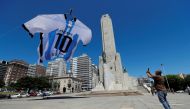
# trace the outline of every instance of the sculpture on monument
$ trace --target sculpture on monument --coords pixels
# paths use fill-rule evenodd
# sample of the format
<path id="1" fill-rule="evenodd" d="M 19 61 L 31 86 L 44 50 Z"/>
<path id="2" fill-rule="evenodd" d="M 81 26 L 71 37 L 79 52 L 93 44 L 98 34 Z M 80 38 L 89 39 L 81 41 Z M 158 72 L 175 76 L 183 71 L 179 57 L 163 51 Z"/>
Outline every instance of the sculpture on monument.
<path id="1" fill-rule="evenodd" d="M 110 17 L 108 14 L 106 14 L 102 16 L 101 21 L 102 41 L 103 49 L 102 56 L 99 56 L 99 68 L 100 80 L 103 84 L 104 88 L 106 91 L 117 90 L 136 90 L 136 84 L 137 86 L 136 79 L 133 78 L 128 76 L 127 72 L 124 73 L 122 66 L 120 55 L 120 54 L 116 52 L 115 42 L 114 35 L 111 18 Z"/>
<path id="2" fill-rule="evenodd" d="M 99 81 L 95 88 L 92 89 L 92 91 L 104 91 L 103 83 L 100 81 Z"/>

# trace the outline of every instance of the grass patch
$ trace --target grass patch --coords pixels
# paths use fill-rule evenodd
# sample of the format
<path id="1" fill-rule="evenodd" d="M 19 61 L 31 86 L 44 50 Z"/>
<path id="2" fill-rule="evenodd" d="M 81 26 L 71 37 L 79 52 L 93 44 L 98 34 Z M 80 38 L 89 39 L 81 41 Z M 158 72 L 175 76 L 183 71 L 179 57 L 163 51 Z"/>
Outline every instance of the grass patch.
<path id="1" fill-rule="evenodd" d="M 10 94 L 11 95 L 18 94 L 15 92 L 0 92 L 0 95 L 9 95 Z"/>

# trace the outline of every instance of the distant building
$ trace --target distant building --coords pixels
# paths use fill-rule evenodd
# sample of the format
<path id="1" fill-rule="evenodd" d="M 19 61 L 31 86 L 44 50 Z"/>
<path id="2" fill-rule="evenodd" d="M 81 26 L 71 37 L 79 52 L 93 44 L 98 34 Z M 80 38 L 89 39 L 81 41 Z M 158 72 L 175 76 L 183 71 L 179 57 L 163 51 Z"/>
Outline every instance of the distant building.
<path id="1" fill-rule="evenodd" d="M 27 76 L 34 77 L 36 76 L 36 65 L 34 64 L 30 64 L 28 68 L 27 75 Z"/>
<path id="2" fill-rule="evenodd" d="M 98 84 L 100 80 L 99 79 L 99 72 L 97 66 L 94 64 L 92 64 L 92 88 L 95 88 Z"/>
<path id="3" fill-rule="evenodd" d="M 141 86 L 143 86 L 143 84 L 148 84 L 148 86 L 151 86 L 152 83 L 149 78 L 143 77 L 139 78 L 138 79 L 138 84 Z"/>
<path id="4" fill-rule="evenodd" d="M 6 85 L 7 85 L 12 82 L 15 82 L 19 79 L 28 75 L 27 74 L 29 64 L 22 60 L 13 60 L 9 62 L 5 76 L 4 80 Z"/>
<path id="5" fill-rule="evenodd" d="M 42 65 L 36 65 L 36 76 L 40 77 L 41 76 L 46 76 L 46 67 Z"/>
<path id="6" fill-rule="evenodd" d="M 77 66 L 78 68 L 77 63 L 78 57 L 75 57 L 71 59 L 70 64 L 70 71 L 73 75 L 73 77 L 77 77 L 78 73 Z"/>
<path id="7" fill-rule="evenodd" d="M 92 88 L 92 65 L 91 58 L 86 54 L 81 55 L 83 56 L 76 57 L 72 59 L 71 58 L 70 67 L 72 69 L 70 69 L 73 74 L 73 78 L 74 77 L 78 78 L 82 80 L 82 90 L 91 90 Z"/>
<path id="8" fill-rule="evenodd" d="M 44 65 L 30 64 L 28 69 L 27 76 L 35 77 L 36 76 L 40 77 L 41 76 L 46 76 L 46 67 L 42 66 Z"/>
<path id="9" fill-rule="evenodd" d="M 52 61 L 48 62 L 48 66 L 46 71 L 46 75 L 49 76 L 60 77 L 64 76 L 65 73 L 66 75 L 66 63 L 63 58 L 58 58 Z"/>
<path id="10" fill-rule="evenodd" d="M 6 72 L 8 64 L 8 62 L 4 61 L 0 61 L 0 79 L 3 80 L 4 80 L 4 79 Z"/>
<path id="11" fill-rule="evenodd" d="M 58 90 L 62 93 L 71 93 L 80 92 L 83 90 L 81 88 L 82 84 L 82 80 L 81 80 L 77 78 L 75 78 L 70 75 L 64 75 L 66 76 L 58 77 L 54 77 L 54 82 L 57 82 L 59 85 Z"/>

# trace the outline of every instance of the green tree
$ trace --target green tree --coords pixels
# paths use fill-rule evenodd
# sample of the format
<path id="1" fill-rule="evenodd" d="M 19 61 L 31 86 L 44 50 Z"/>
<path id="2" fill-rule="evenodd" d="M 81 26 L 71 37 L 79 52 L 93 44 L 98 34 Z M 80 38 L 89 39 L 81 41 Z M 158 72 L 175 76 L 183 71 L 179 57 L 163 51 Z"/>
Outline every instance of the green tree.
<path id="1" fill-rule="evenodd" d="M 5 85 L 4 81 L 2 80 L 0 80 L 0 88 L 4 87 Z"/>
<path id="2" fill-rule="evenodd" d="M 43 88 L 51 88 L 51 85 L 49 81 L 48 77 L 37 77 L 36 80 L 36 88 L 40 90 L 43 90 Z"/>
<path id="3" fill-rule="evenodd" d="M 171 89 L 174 89 L 174 91 L 180 90 L 184 90 L 185 88 L 185 80 L 181 78 L 177 75 L 166 75 L 168 80 L 169 85 Z M 166 81 L 165 82 L 165 83 L 168 89 L 168 85 Z"/>
<path id="4" fill-rule="evenodd" d="M 16 83 L 11 82 L 11 83 L 8 84 L 8 86 L 6 86 L 7 90 L 14 91 L 16 89 L 18 89 L 18 87 Z"/>
<path id="5" fill-rule="evenodd" d="M 45 88 L 50 88 L 51 86 L 47 77 L 24 77 L 20 79 L 19 79 L 16 84 L 18 90 L 19 89 L 25 89 L 23 90 L 29 89 L 29 91 L 32 89 L 36 90 L 34 89 L 43 90 Z"/>
<path id="6" fill-rule="evenodd" d="M 24 77 L 16 81 L 18 82 L 16 84 L 17 88 L 25 89 L 25 91 L 28 87 L 30 89 L 28 90 L 32 89 L 36 88 L 35 87 L 34 83 L 35 84 L 34 78 L 30 77 L 26 76 L 28 77 Z"/>
<path id="7" fill-rule="evenodd" d="M 188 75 L 185 77 L 185 81 L 186 87 L 187 85 L 190 86 L 190 75 Z"/>

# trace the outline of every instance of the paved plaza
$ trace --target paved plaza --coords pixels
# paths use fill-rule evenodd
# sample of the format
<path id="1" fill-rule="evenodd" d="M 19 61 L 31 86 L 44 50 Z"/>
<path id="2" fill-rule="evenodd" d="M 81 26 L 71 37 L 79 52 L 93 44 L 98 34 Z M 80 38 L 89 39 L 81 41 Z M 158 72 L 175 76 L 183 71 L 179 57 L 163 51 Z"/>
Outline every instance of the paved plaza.
<path id="1" fill-rule="evenodd" d="M 28 98 L 12 99 L 0 100 L 0 109 L 163 109 L 157 98 L 157 96 L 153 96 L 149 94 L 143 94 L 145 95 L 129 96 L 121 96 L 95 97 L 88 97 L 72 95 L 61 95 L 51 96 L 47 99 L 42 99 L 42 97 L 34 97 Z M 190 95 L 186 94 L 169 94 L 168 96 L 169 102 L 172 107 L 172 109 L 189 109 L 190 103 Z"/>

